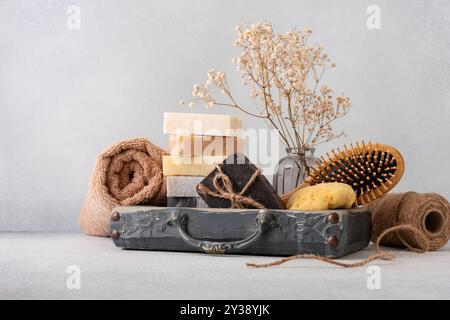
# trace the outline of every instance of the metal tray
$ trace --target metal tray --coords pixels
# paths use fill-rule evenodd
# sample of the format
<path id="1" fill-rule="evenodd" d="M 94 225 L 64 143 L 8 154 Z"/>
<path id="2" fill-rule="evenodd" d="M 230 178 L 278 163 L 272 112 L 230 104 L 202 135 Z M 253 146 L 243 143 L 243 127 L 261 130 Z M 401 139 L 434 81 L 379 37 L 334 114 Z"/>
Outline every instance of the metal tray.
<path id="1" fill-rule="evenodd" d="M 217 254 L 249 254 L 283 256 L 307 253 L 336 258 L 364 248 L 369 244 L 371 235 L 371 219 L 369 211 L 363 208 L 346 210 L 317 211 L 313 212 L 263 209 L 217 209 L 181 208 L 137 206 L 115 208 L 111 217 L 110 234 L 116 246 L 126 249 L 174 251 L 203 252 Z"/>

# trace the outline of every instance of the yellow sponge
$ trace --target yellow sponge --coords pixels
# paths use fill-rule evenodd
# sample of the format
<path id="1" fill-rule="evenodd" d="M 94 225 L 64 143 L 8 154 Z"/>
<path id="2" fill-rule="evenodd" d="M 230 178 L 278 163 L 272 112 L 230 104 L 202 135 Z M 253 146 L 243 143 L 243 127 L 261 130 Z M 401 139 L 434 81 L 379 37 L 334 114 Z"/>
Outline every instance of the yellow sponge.
<path id="1" fill-rule="evenodd" d="M 290 210 L 316 210 L 345 209 L 351 208 L 356 201 L 356 193 L 349 185 L 341 183 L 323 183 L 302 188 L 295 192 L 289 199 L 287 203 L 287 208 Z"/>

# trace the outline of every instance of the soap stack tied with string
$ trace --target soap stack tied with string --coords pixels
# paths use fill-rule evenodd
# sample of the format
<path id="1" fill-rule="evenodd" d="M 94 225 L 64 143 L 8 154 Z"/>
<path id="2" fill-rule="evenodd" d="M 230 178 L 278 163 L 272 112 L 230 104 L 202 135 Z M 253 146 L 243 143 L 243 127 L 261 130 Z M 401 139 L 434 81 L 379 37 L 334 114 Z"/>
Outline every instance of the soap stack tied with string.
<path id="1" fill-rule="evenodd" d="M 166 178 L 168 203 L 168 207 L 194 207 L 203 208 L 208 206 L 199 196 L 196 191 L 196 186 L 220 163 L 229 155 L 244 152 L 244 142 L 240 135 L 242 128 L 241 120 L 232 116 L 216 114 L 170 113 L 164 113 L 164 134 L 169 135 L 169 155 L 163 156 L 163 173 Z"/>

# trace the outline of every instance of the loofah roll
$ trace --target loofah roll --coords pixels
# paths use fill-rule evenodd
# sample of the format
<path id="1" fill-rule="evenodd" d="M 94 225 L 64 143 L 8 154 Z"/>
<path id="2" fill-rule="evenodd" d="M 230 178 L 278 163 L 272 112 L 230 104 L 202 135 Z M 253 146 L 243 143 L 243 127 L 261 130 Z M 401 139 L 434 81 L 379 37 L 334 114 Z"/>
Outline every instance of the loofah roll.
<path id="1" fill-rule="evenodd" d="M 86 234 L 97 236 L 108 236 L 111 211 L 115 206 L 144 204 L 161 205 L 166 204 L 166 189 L 162 171 L 162 157 L 165 153 L 164 151 L 144 138 L 136 138 L 119 142 L 112 145 L 99 155 L 92 173 L 89 186 L 80 215 L 80 226 Z"/>

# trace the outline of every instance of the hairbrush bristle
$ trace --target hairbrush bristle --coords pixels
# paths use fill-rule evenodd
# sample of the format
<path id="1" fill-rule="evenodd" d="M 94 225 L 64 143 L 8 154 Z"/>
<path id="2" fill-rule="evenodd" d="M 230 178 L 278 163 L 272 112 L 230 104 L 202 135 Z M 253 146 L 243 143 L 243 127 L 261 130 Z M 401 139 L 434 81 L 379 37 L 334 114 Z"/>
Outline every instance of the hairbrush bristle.
<path id="1" fill-rule="evenodd" d="M 317 164 L 317 167 L 313 168 L 309 176 L 306 180 L 306 183 L 312 185 L 325 182 L 339 182 L 348 184 L 353 188 L 357 195 L 357 204 L 361 205 L 377 199 L 390 190 L 396 185 L 402 176 L 404 171 L 404 162 L 400 153 L 394 148 L 388 145 L 384 145 L 379 143 L 365 143 L 363 142 L 349 145 L 351 146 L 344 145 L 344 150 L 337 148 L 337 151 L 331 149 L 331 153 L 326 153 L 326 157 L 321 157 L 322 162 Z"/>

